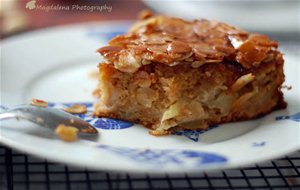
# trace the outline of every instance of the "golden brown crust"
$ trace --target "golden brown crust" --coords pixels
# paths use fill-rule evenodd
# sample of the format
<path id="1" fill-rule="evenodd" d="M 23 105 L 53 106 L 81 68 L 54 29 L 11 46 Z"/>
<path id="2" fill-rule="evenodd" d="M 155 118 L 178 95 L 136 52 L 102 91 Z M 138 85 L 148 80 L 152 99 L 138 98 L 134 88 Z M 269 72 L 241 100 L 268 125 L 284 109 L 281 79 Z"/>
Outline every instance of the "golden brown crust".
<path id="1" fill-rule="evenodd" d="M 105 57 L 106 63 L 113 64 L 118 69 L 124 72 L 136 72 L 141 65 L 162 63 L 171 66 L 179 64 L 192 64 L 195 68 L 208 63 L 219 63 L 225 61 L 233 61 L 239 63 L 243 68 L 248 69 L 258 67 L 262 62 L 271 61 L 278 45 L 277 42 L 271 40 L 266 36 L 258 34 L 251 34 L 244 31 L 220 22 L 202 19 L 202 20 L 187 21 L 177 18 L 162 16 L 155 16 L 147 15 L 144 20 L 140 20 L 131 28 L 127 34 L 115 37 L 110 41 L 108 46 L 100 48 L 98 52 Z"/>

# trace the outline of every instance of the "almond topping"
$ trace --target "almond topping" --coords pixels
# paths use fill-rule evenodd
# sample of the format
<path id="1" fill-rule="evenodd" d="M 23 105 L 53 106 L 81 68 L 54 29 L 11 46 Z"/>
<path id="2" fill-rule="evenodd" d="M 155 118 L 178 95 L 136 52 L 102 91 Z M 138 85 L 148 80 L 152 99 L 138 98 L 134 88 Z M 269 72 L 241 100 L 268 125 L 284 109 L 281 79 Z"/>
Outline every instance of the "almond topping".
<path id="1" fill-rule="evenodd" d="M 39 107 L 48 107 L 48 102 L 38 99 L 32 99 L 31 101 L 31 105 Z"/>
<path id="2" fill-rule="evenodd" d="M 83 114 L 87 112 L 87 110 L 86 106 L 79 104 L 73 104 L 71 107 L 67 108 L 66 108 L 63 110 L 69 113 L 76 114 Z"/>
<path id="3" fill-rule="evenodd" d="M 168 45 L 167 50 L 168 52 L 172 53 L 176 53 L 181 54 L 188 53 L 192 50 L 190 46 L 186 43 L 179 41 L 174 41 Z"/>

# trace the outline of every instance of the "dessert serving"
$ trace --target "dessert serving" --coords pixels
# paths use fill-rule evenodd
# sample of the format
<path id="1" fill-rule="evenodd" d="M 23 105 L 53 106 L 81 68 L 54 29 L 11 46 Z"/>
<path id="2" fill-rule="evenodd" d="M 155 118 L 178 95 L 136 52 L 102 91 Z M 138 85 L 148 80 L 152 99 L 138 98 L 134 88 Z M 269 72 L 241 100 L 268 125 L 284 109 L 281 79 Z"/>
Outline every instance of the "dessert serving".
<path id="1" fill-rule="evenodd" d="M 206 129 L 209 125 L 251 119 L 264 115 L 274 110 L 286 107 L 281 90 L 281 86 L 284 81 L 283 65 L 284 61 L 282 55 L 277 49 L 278 43 L 263 35 L 249 33 L 223 23 L 204 19 L 191 21 L 165 16 L 154 16 L 145 13 L 142 18 L 133 25 L 126 34 L 117 36 L 110 41 L 108 45 L 97 50 L 105 58 L 99 65 L 99 84 L 94 94 L 100 99 L 95 105 L 95 115 L 101 117 L 111 117 L 139 123 L 150 129 L 150 133 L 154 135 L 164 135 L 179 129 Z"/>

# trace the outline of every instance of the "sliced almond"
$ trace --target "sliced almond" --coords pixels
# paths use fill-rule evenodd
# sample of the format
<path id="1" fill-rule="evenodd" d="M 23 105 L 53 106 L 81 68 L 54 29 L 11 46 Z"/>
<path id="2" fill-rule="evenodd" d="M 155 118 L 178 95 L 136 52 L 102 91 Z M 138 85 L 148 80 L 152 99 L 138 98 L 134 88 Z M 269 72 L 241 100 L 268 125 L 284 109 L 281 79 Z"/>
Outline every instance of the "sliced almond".
<path id="1" fill-rule="evenodd" d="M 255 76 L 251 73 L 244 75 L 237 79 L 233 85 L 232 84 L 231 89 L 234 93 L 235 92 L 239 90 L 246 85 L 254 80 Z"/>
<path id="2" fill-rule="evenodd" d="M 66 108 L 64 108 L 64 112 L 65 111 L 69 113 L 76 114 L 83 114 L 87 112 L 87 110 L 86 106 L 79 104 L 74 104 L 70 107 Z"/>
<path id="3" fill-rule="evenodd" d="M 48 102 L 38 99 L 32 99 L 31 101 L 31 105 L 39 107 L 48 107 Z"/>

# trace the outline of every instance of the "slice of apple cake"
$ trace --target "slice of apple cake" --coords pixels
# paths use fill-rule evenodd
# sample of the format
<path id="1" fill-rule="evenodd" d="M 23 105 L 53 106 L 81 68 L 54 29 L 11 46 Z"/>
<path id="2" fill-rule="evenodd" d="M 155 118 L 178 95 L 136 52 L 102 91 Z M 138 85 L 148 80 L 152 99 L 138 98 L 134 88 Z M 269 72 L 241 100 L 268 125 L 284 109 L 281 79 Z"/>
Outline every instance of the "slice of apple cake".
<path id="1" fill-rule="evenodd" d="M 130 121 L 141 124 L 150 129 L 150 133 L 154 135 L 164 135 L 179 129 L 206 129 L 208 125 L 236 121 L 252 119 L 268 113 L 273 110 L 286 107 L 280 87 L 284 81 L 283 66 L 284 62 L 282 54 L 277 50 L 278 43 L 271 40 L 266 36 L 258 34 L 252 34 L 220 22 L 205 20 L 186 21 L 178 18 L 163 16 L 152 16 L 140 20 L 132 26 L 128 33 L 113 38 L 107 46 L 101 48 L 97 51 L 104 57 L 104 61 L 99 64 L 99 84 L 94 94 L 100 99 L 95 105 L 95 116 L 111 117 Z"/>

